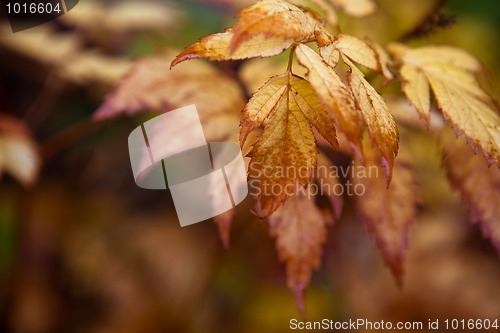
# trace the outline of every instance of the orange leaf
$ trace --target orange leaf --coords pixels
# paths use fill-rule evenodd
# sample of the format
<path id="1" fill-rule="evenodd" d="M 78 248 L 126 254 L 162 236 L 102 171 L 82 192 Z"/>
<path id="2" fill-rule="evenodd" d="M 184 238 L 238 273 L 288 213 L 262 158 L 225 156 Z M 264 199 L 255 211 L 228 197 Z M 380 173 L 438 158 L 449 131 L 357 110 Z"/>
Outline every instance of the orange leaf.
<path id="1" fill-rule="evenodd" d="M 254 95 L 245 108 L 241 126 L 240 142 L 242 146 L 248 134 L 268 119 L 264 131 L 248 155 L 252 158 L 249 167 L 249 178 L 251 186 L 258 190 L 260 201 L 259 215 L 266 216 L 272 213 L 288 199 L 291 194 L 296 193 L 297 189 L 306 185 L 311 177 L 312 168 L 316 165 L 317 157 L 317 151 L 314 135 L 311 129 L 312 124 L 333 146 L 338 146 L 334 127 L 326 111 L 316 96 L 310 84 L 305 80 L 290 73 L 286 73 L 272 78 Z"/>
<path id="2" fill-rule="evenodd" d="M 256 35 L 241 43 L 233 53 L 230 52 L 230 45 L 234 35 L 233 29 L 228 29 L 223 33 L 219 33 L 207 36 L 201 38 L 199 43 L 192 44 L 177 56 L 173 61 L 171 67 L 173 67 L 183 61 L 195 58 L 205 57 L 209 60 L 235 60 L 259 57 L 267 57 L 277 55 L 285 51 L 291 46 L 294 41 L 293 39 L 286 39 L 281 36 L 277 36 L 267 37 L 263 34 Z"/>
<path id="3" fill-rule="evenodd" d="M 421 203 L 416 184 L 416 176 L 414 172 L 410 157 L 403 146 L 398 157 L 395 161 L 394 170 L 391 184 L 387 188 L 385 179 L 381 176 L 380 155 L 378 151 L 370 148 L 368 142 L 364 140 L 366 157 L 365 172 L 360 172 L 362 165 L 357 160 L 354 167 L 356 171 L 354 180 L 355 188 L 361 186 L 365 190 L 364 194 L 357 197 L 357 209 L 367 225 L 370 232 L 375 234 L 376 242 L 399 285 L 403 283 L 403 264 L 406 250 L 408 246 L 409 229 L 416 222 L 417 205 Z"/>
<path id="4" fill-rule="evenodd" d="M 316 21 L 299 8 L 283 0 L 261 0 L 254 5 L 243 10 L 237 14 L 239 18 L 233 29 L 234 35 L 231 42 L 230 51 L 233 54 L 242 43 L 257 35 L 263 34 L 267 37 L 276 36 L 284 37 L 286 39 L 298 39 L 302 40 L 314 36 Z"/>
<path id="5" fill-rule="evenodd" d="M 386 102 L 370 84 L 366 80 L 362 72 L 350 61 L 344 57 L 344 62 L 352 69 L 348 74 L 349 84 L 354 95 L 357 104 L 360 110 L 365 123 L 373 145 L 379 149 L 382 155 L 382 162 L 386 170 L 387 182 L 389 184 L 391 179 L 394 160 L 398 152 L 399 132 L 394 118 L 388 109 Z"/>
<path id="6" fill-rule="evenodd" d="M 94 115 L 94 119 L 104 119 L 123 114 L 132 115 L 143 111 L 160 110 L 164 108 L 176 108 L 195 103 L 202 121 L 207 121 L 215 115 L 229 113 L 238 114 L 244 105 L 245 99 L 242 90 L 236 81 L 223 75 L 221 71 L 209 64 L 201 61 L 194 61 L 188 66 L 176 67 L 170 71 L 170 64 L 177 52 L 168 51 L 163 54 L 143 58 L 136 61 L 129 73 L 121 81 Z"/>
<path id="7" fill-rule="evenodd" d="M 354 99 L 350 91 L 331 67 L 326 64 L 317 53 L 307 46 L 302 44 L 297 47 L 296 52 L 298 62 L 308 69 L 307 78 L 316 92 L 320 100 L 326 108 L 332 118 L 335 122 L 337 129 L 340 129 L 346 136 L 358 156 L 362 157 L 361 134 L 361 126 L 359 117 L 355 105 Z"/>
<path id="8" fill-rule="evenodd" d="M 276 238 L 276 246 L 278 254 L 280 260 L 286 262 L 288 286 L 294 293 L 299 310 L 304 316 L 303 292 L 309 283 L 312 271 L 319 268 L 323 244 L 326 242 L 326 222 L 320 211 L 316 206 L 310 192 L 307 189 L 302 192 L 292 197 L 280 208 L 268 218 L 271 235 Z"/>
<path id="9" fill-rule="evenodd" d="M 389 68 L 389 64 L 391 64 L 391 60 L 389 55 L 385 49 L 377 43 L 369 38 L 365 38 L 366 43 L 373 49 L 376 55 L 379 66 L 379 70 L 382 74 L 384 78 L 384 83 L 391 81 L 394 77 L 394 75 Z"/>
<path id="10" fill-rule="evenodd" d="M 444 163 L 453 186 L 461 192 L 463 201 L 467 203 L 469 207 L 470 216 L 473 222 L 480 224 L 484 236 L 491 239 L 491 241 L 500 254 L 500 226 L 498 222 L 500 221 L 500 170 L 496 167 L 489 167 L 484 159 L 480 156 L 475 155 L 467 146 L 464 138 L 457 138 L 449 128 L 445 128 L 440 135 L 440 139 L 444 156 Z"/>

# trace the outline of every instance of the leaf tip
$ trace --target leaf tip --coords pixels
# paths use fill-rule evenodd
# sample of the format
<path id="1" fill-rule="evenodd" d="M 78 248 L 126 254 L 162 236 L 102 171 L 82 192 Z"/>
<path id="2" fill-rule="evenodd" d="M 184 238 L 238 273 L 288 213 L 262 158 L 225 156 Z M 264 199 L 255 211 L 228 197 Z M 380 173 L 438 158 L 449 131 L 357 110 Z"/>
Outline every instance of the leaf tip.
<path id="1" fill-rule="evenodd" d="M 303 285 L 299 284 L 300 285 L 294 286 L 292 291 L 294 295 L 296 306 L 302 318 L 306 318 L 305 304 L 304 301 L 304 289 L 305 289 Z"/>
<path id="2" fill-rule="evenodd" d="M 214 217 L 214 221 L 218 227 L 219 235 L 222 245 L 225 250 L 229 250 L 230 240 L 231 226 L 233 221 L 234 213 L 235 213 L 234 208 L 219 215 Z"/>
<path id="3" fill-rule="evenodd" d="M 170 68 L 170 70 L 177 65 L 182 62 L 187 60 L 195 58 L 199 58 L 200 56 L 196 54 L 191 53 L 188 51 L 189 47 L 178 55 L 176 57 L 171 63 Z"/>

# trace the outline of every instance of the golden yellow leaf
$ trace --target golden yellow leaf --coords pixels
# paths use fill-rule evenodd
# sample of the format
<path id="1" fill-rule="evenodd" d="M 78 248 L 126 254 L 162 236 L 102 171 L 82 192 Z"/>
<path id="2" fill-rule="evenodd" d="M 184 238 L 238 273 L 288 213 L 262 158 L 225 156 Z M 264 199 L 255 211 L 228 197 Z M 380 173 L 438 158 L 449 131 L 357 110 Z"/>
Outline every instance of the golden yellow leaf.
<path id="1" fill-rule="evenodd" d="M 299 8 L 283 0 L 261 0 L 254 5 L 243 10 L 236 15 L 240 16 L 233 29 L 234 35 L 231 41 L 230 50 L 231 54 L 236 51 L 240 44 L 254 36 L 264 34 L 265 37 L 278 36 L 288 39 L 304 39 L 314 36 L 315 27 L 317 23 L 314 19 Z"/>
<path id="2" fill-rule="evenodd" d="M 340 57 L 340 53 L 338 49 L 336 47 L 334 43 L 332 43 L 332 44 L 320 47 L 319 46 L 319 51 L 322 58 L 327 64 L 333 68 L 336 67 L 339 61 Z"/>
<path id="3" fill-rule="evenodd" d="M 315 29 L 315 37 L 318 47 L 322 47 L 330 45 L 334 42 L 334 38 L 332 34 L 324 27 L 321 25 L 317 25 Z"/>
<path id="4" fill-rule="evenodd" d="M 125 114 L 131 115 L 143 111 L 159 110 L 165 107 L 176 108 L 191 104 L 196 104 L 201 120 L 205 121 L 216 114 L 233 113 L 238 114 L 243 108 L 245 100 L 240 87 L 236 81 L 223 75 L 221 71 L 209 64 L 200 60 L 193 60 L 189 66 L 180 66 L 170 70 L 170 63 L 175 58 L 176 51 L 166 51 L 166 53 L 140 59 L 135 62 L 129 72 L 121 81 L 112 93 L 94 115 L 94 119 L 103 119 Z"/>
<path id="5" fill-rule="evenodd" d="M 230 47 L 231 41 L 234 35 L 233 29 L 228 29 L 223 33 L 219 33 L 207 36 L 201 38 L 199 43 L 196 43 L 189 46 L 174 59 L 171 66 L 173 67 L 183 61 L 195 58 L 205 57 L 209 60 L 234 60 L 259 57 L 267 57 L 277 55 L 285 51 L 291 46 L 294 41 L 293 39 L 286 39 L 281 36 L 275 36 L 267 37 L 263 34 L 255 35 L 240 44 L 236 50 L 231 54 Z"/>
<path id="6" fill-rule="evenodd" d="M 455 85 L 448 81 L 444 81 L 443 78 L 430 73 L 426 73 L 435 95 L 439 106 L 446 118 L 450 119 L 457 134 L 465 134 L 469 142 L 475 151 L 481 147 L 489 164 L 496 163 L 500 166 L 500 117 L 491 107 L 481 100 L 470 94 L 458 84 Z"/>
<path id="7" fill-rule="evenodd" d="M 474 57 L 465 51 L 459 48 L 448 46 L 425 46 L 413 49 L 398 43 L 392 43 L 387 46 L 388 51 L 405 64 L 410 64 L 419 67 L 430 64 L 444 64 L 471 72 L 480 72 L 484 71 L 482 64 Z"/>
<path id="8" fill-rule="evenodd" d="M 491 241 L 500 254 L 500 209 L 500 170 L 496 167 L 489 167 L 484 159 L 480 156 L 476 156 L 467 146 L 464 138 L 457 138 L 449 128 L 445 128 L 440 135 L 440 140 L 444 156 L 444 163 L 453 186 L 461 192 L 463 200 L 468 204 L 471 218 L 473 222 L 480 223 L 481 228 L 484 236 L 491 239 Z"/>
<path id="9" fill-rule="evenodd" d="M 288 199 L 297 189 L 306 185 L 311 177 L 311 169 L 316 165 L 317 157 L 317 151 L 311 125 L 315 127 L 333 146 L 338 147 L 335 129 L 325 109 L 316 96 L 314 90 L 307 81 L 290 73 L 286 73 L 270 79 L 250 100 L 244 110 L 241 124 L 240 145 L 244 143 L 248 134 L 268 119 L 264 131 L 248 155 L 252 158 L 249 167 L 249 179 L 254 189 L 258 188 L 260 203 L 259 213 L 266 216 L 272 213 Z"/>
<path id="10" fill-rule="evenodd" d="M 361 17 L 369 15 L 374 13 L 377 7 L 373 0 L 329 0 L 332 4 L 340 9 L 349 15 L 356 17 Z"/>
<path id="11" fill-rule="evenodd" d="M 302 193 L 292 196 L 290 200 L 268 218 L 268 221 L 271 235 L 276 238 L 276 246 L 278 254 L 280 260 L 286 262 L 288 286 L 294 293 L 299 311 L 304 315 L 303 292 L 309 283 L 312 271 L 319 268 L 323 244 L 326 242 L 326 222 L 320 211 L 311 197 L 313 196 L 306 188 Z"/>
<path id="12" fill-rule="evenodd" d="M 363 73 L 348 59 L 343 58 L 346 63 L 351 69 L 348 75 L 349 84 L 368 130 L 372 144 L 378 148 L 382 155 L 382 162 L 386 170 L 387 182 L 389 184 L 391 179 L 394 160 L 398 152 L 399 134 L 395 119 L 389 111 L 387 105 L 382 97 L 366 80 Z"/>
<path id="13" fill-rule="evenodd" d="M 372 48 L 368 44 L 361 40 L 353 36 L 345 34 L 338 34 L 335 38 L 335 45 L 336 49 L 353 61 L 365 67 L 376 71 L 380 71 L 379 62 L 377 56 Z"/>
<path id="14" fill-rule="evenodd" d="M 320 100 L 326 108 L 332 118 L 335 122 L 337 129 L 341 130 L 346 136 L 358 156 L 362 157 L 361 136 L 361 126 L 359 117 L 352 94 L 333 69 L 324 62 L 318 54 L 306 45 L 301 44 L 297 47 L 296 52 L 297 59 L 299 63 L 308 69 L 307 78 L 316 92 Z"/>
<path id="15" fill-rule="evenodd" d="M 249 133 L 260 126 L 273 110 L 277 106 L 278 102 L 282 97 L 287 87 L 289 81 L 289 77 L 286 73 L 285 75 L 278 75 L 272 78 L 262 87 L 256 92 L 245 107 L 240 125 L 241 126 L 240 137 L 240 145 L 242 147 Z"/>
<path id="16" fill-rule="evenodd" d="M 489 96 L 481 88 L 473 73 L 482 72 L 483 68 L 479 61 L 464 51 L 456 48 L 444 46 L 430 46 L 412 49 L 400 44 L 393 44 L 389 46 L 389 50 L 402 64 L 401 77 L 404 82 L 403 89 L 412 103 L 423 113 L 424 120 L 429 117 L 423 108 L 427 105 L 419 105 L 417 94 L 426 98 L 428 86 L 425 81 L 420 79 L 419 86 L 408 87 L 408 83 L 412 78 L 415 82 L 415 69 L 426 77 L 435 96 L 439 106 L 445 118 L 450 120 L 455 130 L 458 135 L 465 134 L 474 151 L 481 148 L 489 164 L 496 163 L 500 166 L 500 118 L 495 105 Z"/>
<path id="17" fill-rule="evenodd" d="M 417 208 L 420 202 L 420 197 L 417 186 L 416 177 L 410 156 L 403 146 L 395 162 L 392 181 L 388 188 L 385 180 L 381 173 L 383 172 L 380 166 L 380 155 L 378 151 L 371 148 L 365 139 L 365 146 L 366 161 L 364 165 L 366 172 L 359 172 L 363 166 L 359 161 L 355 161 L 355 171 L 354 183 L 359 195 L 363 188 L 364 194 L 357 196 L 357 209 L 365 221 L 370 232 L 374 233 L 376 242 L 399 285 L 403 283 L 403 265 L 408 242 L 410 228 L 416 221 Z"/>
<path id="18" fill-rule="evenodd" d="M 421 67 L 422 71 L 428 76 L 431 75 L 439 78 L 447 85 L 452 85 L 458 89 L 462 90 L 468 94 L 473 96 L 481 100 L 487 104 L 492 104 L 491 98 L 480 86 L 474 74 L 462 70 L 445 64 L 429 64 Z"/>
<path id="19" fill-rule="evenodd" d="M 213 219 L 218 228 L 219 232 L 219 236 L 223 246 L 225 250 L 229 249 L 230 237 L 231 228 L 235 213 L 235 209 L 231 209 L 219 215 L 214 217 Z"/>
<path id="20" fill-rule="evenodd" d="M 402 90 L 406 95 L 410 103 L 414 105 L 420 116 L 428 127 L 430 120 L 430 85 L 424 73 L 415 66 L 410 64 L 404 64 L 400 70 L 400 76 L 402 83 Z"/>
<path id="21" fill-rule="evenodd" d="M 336 137 L 336 131 L 333 122 L 330 118 L 325 108 L 319 100 L 313 88 L 309 82 L 297 76 L 293 75 L 290 81 L 290 88 L 294 96 L 296 102 L 302 112 L 311 124 L 334 148 L 338 148 L 338 143 Z"/>

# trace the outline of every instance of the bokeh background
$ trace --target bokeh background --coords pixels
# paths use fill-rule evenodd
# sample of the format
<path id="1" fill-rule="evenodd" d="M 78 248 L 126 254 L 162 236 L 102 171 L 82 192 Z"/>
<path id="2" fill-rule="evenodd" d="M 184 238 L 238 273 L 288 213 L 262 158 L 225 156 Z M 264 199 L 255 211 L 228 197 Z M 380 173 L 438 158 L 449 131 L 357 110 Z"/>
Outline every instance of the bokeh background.
<path id="1" fill-rule="evenodd" d="M 30 131 L 40 153 L 40 169 L 35 184 L 24 186 L 6 172 L 0 181 L 0 331 L 25 333 L 74 332 L 110 333 L 159 332 L 288 332 L 291 318 L 301 319 L 291 292 L 287 289 L 284 265 L 279 262 L 265 221 L 258 221 L 250 212 L 251 198 L 238 207 L 229 249 L 223 249 L 215 224 L 209 221 L 180 229 L 169 192 L 142 190 L 135 185 L 129 164 L 127 138 L 130 131 L 152 115 L 146 114 L 93 123 L 90 118 L 114 85 L 130 66 L 132 59 L 153 54 L 163 47 L 182 49 L 204 35 L 221 31 L 234 23 L 234 13 L 254 1 L 136 1 L 131 3 L 82 0 L 72 12 L 55 21 L 25 32 L 13 34 L 4 18 L 0 32 L 0 111 L 20 119 Z M 305 297 L 308 320 L 341 320 L 363 318 L 375 321 L 426 321 L 430 319 L 495 318 L 500 317 L 500 259 L 491 244 L 481 236 L 479 227 L 469 222 L 467 209 L 447 182 L 437 144 L 427 133 L 415 132 L 410 141 L 411 152 L 416 162 L 423 200 L 417 225 L 412 229 L 404 287 L 399 290 L 367 230 L 347 199 L 342 219 L 330 228 L 321 267 L 314 275 Z M 484 87 L 497 99 L 500 95 L 500 2 L 493 0 L 450 0 L 444 11 L 455 16 L 457 24 L 411 44 L 447 44 L 462 47 L 480 59 L 489 71 L 490 79 L 483 80 Z M 367 35 L 383 44 L 391 41 L 410 29 L 431 9 L 435 0 L 378 0 L 379 12 L 371 17 L 355 19 L 339 14 L 342 30 L 361 37 Z M 254 87 L 274 73 L 256 65 L 247 74 Z M 398 82 L 381 87 L 383 93 L 397 94 Z"/>

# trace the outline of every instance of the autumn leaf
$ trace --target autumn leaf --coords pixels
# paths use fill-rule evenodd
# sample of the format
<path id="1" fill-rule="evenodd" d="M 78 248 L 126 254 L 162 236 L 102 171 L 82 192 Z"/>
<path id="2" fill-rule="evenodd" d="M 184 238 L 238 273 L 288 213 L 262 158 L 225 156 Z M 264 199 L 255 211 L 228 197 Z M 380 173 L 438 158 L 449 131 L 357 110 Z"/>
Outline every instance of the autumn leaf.
<path id="1" fill-rule="evenodd" d="M 323 26 L 321 25 L 317 25 L 315 29 L 314 36 L 315 34 L 315 40 L 318 46 L 318 47 L 322 47 L 330 45 L 334 42 L 334 38 L 332 34 Z"/>
<path id="2" fill-rule="evenodd" d="M 35 183 L 41 163 L 37 146 L 32 139 L 28 129 L 20 121 L 9 115 L 0 114 L 0 177 L 3 172 L 7 172 L 24 186 L 29 187 Z"/>
<path id="3" fill-rule="evenodd" d="M 337 129 L 341 130 L 346 136 L 358 156 L 362 157 L 361 134 L 361 126 L 359 117 L 352 94 L 333 69 L 325 63 L 317 53 L 307 46 L 302 44 L 297 47 L 296 52 L 297 59 L 300 64 L 308 69 L 307 78 L 316 92 L 320 100 L 326 108 L 335 123 Z"/>
<path id="4" fill-rule="evenodd" d="M 404 63 L 413 65 L 417 67 L 422 67 L 429 64 L 445 64 L 467 71 L 478 73 L 483 72 L 484 68 L 480 62 L 474 57 L 465 51 L 459 48 L 448 46 L 424 46 L 413 49 L 398 43 L 390 43 L 388 47 L 389 52 Z"/>
<path id="5" fill-rule="evenodd" d="M 472 221 L 480 224 L 484 236 L 491 239 L 491 242 L 500 254 L 500 226 L 498 222 L 500 218 L 500 170 L 496 167 L 489 167 L 485 160 L 480 156 L 475 155 L 467 146 L 464 138 L 457 138 L 448 126 L 441 133 L 440 140 L 444 157 L 444 164 L 448 172 L 449 177 L 453 186 L 461 192 L 463 200 L 469 207 L 470 216 Z"/>
<path id="6" fill-rule="evenodd" d="M 480 86 L 474 74 L 469 73 L 451 66 L 444 64 L 431 64 L 424 66 L 423 71 L 430 82 L 431 76 L 436 77 L 446 85 L 452 85 L 461 90 L 487 104 L 493 105 L 491 98 Z"/>
<path id="7" fill-rule="evenodd" d="M 326 222 L 321 212 L 315 204 L 310 191 L 304 189 L 299 193 L 291 197 L 287 202 L 268 218 L 268 221 L 271 235 L 276 238 L 276 246 L 278 254 L 280 260 L 286 262 L 287 274 L 287 282 L 288 286 L 294 293 L 298 309 L 304 317 L 305 313 L 303 297 L 303 292 L 309 283 L 313 269 L 319 269 L 323 244 L 326 242 Z"/>
<path id="8" fill-rule="evenodd" d="M 241 122 L 240 145 L 243 145 L 249 133 L 260 126 L 267 119 L 264 131 L 248 155 L 251 159 L 249 167 L 249 180 L 259 187 L 260 206 L 259 213 L 264 216 L 268 216 L 284 203 L 295 190 L 306 185 L 311 177 L 311 169 L 316 165 L 317 157 L 317 150 L 311 126 L 315 127 L 334 147 L 338 146 L 335 129 L 325 109 L 319 101 L 311 85 L 304 79 L 288 72 L 284 74 L 273 77 L 258 91 L 254 95 L 244 109 Z"/>
<path id="9" fill-rule="evenodd" d="M 335 38 L 335 48 L 340 52 L 351 60 L 361 65 L 374 71 L 380 71 L 379 61 L 375 52 L 367 43 L 353 36 L 346 34 L 338 34 Z"/>
<path id="10" fill-rule="evenodd" d="M 170 65 L 177 51 L 166 51 L 166 53 L 140 59 L 134 63 L 131 69 L 94 115 L 94 119 L 101 120 L 123 114 L 132 115 L 142 111 L 160 110 L 166 108 L 177 108 L 192 104 L 196 104 L 202 122 L 208 121 L 216 115 L 233 114 L 238 114 L 243 107 L 245 99 L 238 83 L 232 79 L 223 75 L 219 70 L 207 63 L 200 61 L 194 61 L 188 66 L 176 67 L 170 71 Z"/>
<path id="11" fill-rule="evenodd" d="M 362 17 L 367 16 L 374 13 L 376 9 L 376 4 L 371 0 L 329 0 L 333 5 L 337 7 L 343 11 L 347 14 L 356 17 Z"/>
<path id="12" fill-rule="evenodd" d="M 388 53 L 384 48 L 374 41 L 369 38 L 364 39 L 368 45 L 372 48 L 375 53 L 377 60 L 379 64 L 379 72 L 383 75 L 384 79 L 384 84 L 390 81 L 394 78 L 394 74 L 392 72 L 389 68 L 392 62 Z"/>
<path id="13" fill-rule="evenodd" d="M 241 11 L 237 15 L 239 18 L 234 26 L 233 31 L 234 35 L 231 41 L 230 48 L 230 53 L 234 53 L 242 43 L 257 35 L 263 34 L 267 37 L 281 37 L 288 39 L 303 40 L 314 36 L 315 27 L 318 22 L 299 8 L 283 0 L 261 0 L 255 4 Z"/>
<path id="14" fill-rule="evenodd" d="M 344 61 L 350 68 L 348 75 L 349 84 L 367 128 L 373 146 L 377 147 L 380 151 L 382 155 L 382 162 L 386 170 L 387 184 L 389 184 L 391 179 L 394 160 L 398 152 L 399 132 L 394 118 L 390 112 L 383 98 L 366 80 L 363 73 L 348 59 L 344 57 Z"/>
<path id="15" fill-rule="evenodd" d="M 429 87 L 430 86 L 436 98 L 438 105 L 446 119 L 450 120 L 457 135 L 464 134 L 474 151 L 482 150 L 489 164 L 495 163 L 500 166 L 500 118 L 492 100 L 480 87 L 473 73 L 483 72 L 483 68 L 479 61 L 464 51 L 453 47 L 437 46 L 428 46 L 415 49 L 410 49 L 400 44 L 393 44 L 389 46 L 389 51 L 403 64 L 400 72 L 403 88 L 408 98 L 415 106 L 427 124 L 429 120 L 429 112 L 426 101 Z"/>
<path id="16" fill-rule="evenodd" d="M 389 69 L 390 59 L 389 54 L 379 45 L 368 38 L 364 41 L 356 37 L 342 33 L 335 36 L 335 38 L 329 42 L 318 42 L 319 52 L 325 62 L 332 67 L 336 67 L 338 63 L 341 54 L 358 64 L 359 64 L 367 68 L 380 73 L 384 76 L 384 82 L 386 83 L 393 79 L 394 75 Z"/>
<path id="17" fill-rule="evenodd" d="M 402 90 L 406 95 L 410 103 L 414 105 L 420 116 L 424 121 L 427 126 L 430 122 L 430 84 L 424 73 L 415 66 L 408 64 L 406 64 L 401 67 L 400 72 L 402 83 Z"/>
<path id="18" fill-rule="evenodd" d="M 195 58 L 205 57 L 209 60 L 235 60 L 259 57 L 267 57 L 277 55 L 287 50 L 293 43 L 294 39 L 286 39 L 281 36 L 275 36 L 267 37 L 263 34 L 256 35 L 241 43 L 235 51 L 231 53 L 230 48 L 231 42 L 234 36 L 233 29 L 228 29 L 223 33 L 219 33 L 207 36 L 201 38 L 199 43 L 196 43 L 189 46 L 174 59 L 171 66 L 173 67 L 183 61 Z"/>
<path id="19" fill-rule="evenodd" d="M 337 66 L 340 58 L 340 53 L 335 44 L 331 43 L 332 44 L 321 46 L 320 44 L 319 49 L 320 55 L 323 60 L 331 67 L 333 68 Z"/>
<path id="20" fill-rule="evenodd" d="M 364 188 L 364 194 L 356 198 L 358 211 L 363 218 L 370 232 L 374 233 L 376 242 L 399 285 L 403 283 L 403 265 L 408 242 L 410 228 L 416 221 L 417 206 L 420 202 L 416 181 L 416 176 L 414 172 L 410 156 L 402 146 L 399 154 L 395 161 L 392 181 L 388 188 L 385 179 L 381 176 L 382 170 L 380 166 L 380 155 L 378 151 L 370 147 L 368 142 L 364 139 L 365 147 L 366 162 L 364 167 L 357 159 L 354 166 L 355 170 L 354 187 Z"/>
<path id="21" fill-rule="evenodd" d="M 238 126 L 238 121 L 245 102 L 241 88 L 236 81 L 223 75 L 221 71 L 209 64 L 202 61 L 192 61 L 189 66 L 180 66 L 170 70 L 170 65 L 177 52 L 167 51 L 163 54 L 142 58 L 135 62 L 130 71 L 123 79 L 94 115 L 94 119 L 99 120 L 110 118 L 123 114 L 131 115 L 145 111 L 166 111 L 192 104 L 196 105 L 203 127 L 205 136 L 208 141 L 232 141 L 237 142 Z M 229 243 L 229 234 L 233 210 L 214 219 L 218 225 L 223 245 L 227 247 Z"/>

